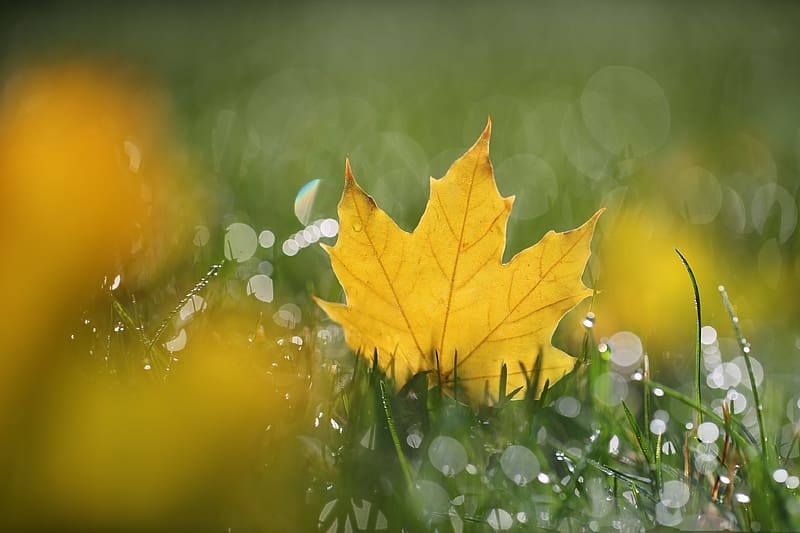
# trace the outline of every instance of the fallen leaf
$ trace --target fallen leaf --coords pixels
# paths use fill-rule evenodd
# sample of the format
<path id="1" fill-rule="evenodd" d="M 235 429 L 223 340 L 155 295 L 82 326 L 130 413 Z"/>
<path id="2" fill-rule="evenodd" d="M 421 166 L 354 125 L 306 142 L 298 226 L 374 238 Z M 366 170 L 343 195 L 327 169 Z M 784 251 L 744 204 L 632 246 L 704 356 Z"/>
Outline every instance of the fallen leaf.
<path id="1" fill-rule="evenodd" d="M 498 192 L 488 155 L 491 121 L 477 141 L 439 180 L 431 178 L 430 198 L 418 226 L 411 234 L 403 230 L 357 185 L 347 161 L 344 192 L 338 206 L 340 233 L 335 246 L 326 246 L 334 272 L 344 288 L 346 304 L 316 301 L 331 318 L 343 327 L 348 346 L 370 360 L 376 350 L 379 366 L 394 377 L 398 388 L 419 371 L 430 371 L 434 381 L 449 390 L 456 386 L 460 397 L 465 392 L 472 401 L 483 400 L 485 390 L 496 392 L 502 363 L 508 364 L 508 392 L 527 383 L 519 363 L 533 369 L 537 357 L 541 357 L 541 382 L 549 378 L 551 385 L 573 367 L 575 359 L 551 345 L 552 334 L 563 316 L 592 292 L 580 280 L 590 253 L 590 241 L 601 210 L 579 228 L 562 233 L 548 232 L 539 243 L 518 253 L 509 263 L 502 263 L 507 221 L 514 197 L 502 198 Z"/>

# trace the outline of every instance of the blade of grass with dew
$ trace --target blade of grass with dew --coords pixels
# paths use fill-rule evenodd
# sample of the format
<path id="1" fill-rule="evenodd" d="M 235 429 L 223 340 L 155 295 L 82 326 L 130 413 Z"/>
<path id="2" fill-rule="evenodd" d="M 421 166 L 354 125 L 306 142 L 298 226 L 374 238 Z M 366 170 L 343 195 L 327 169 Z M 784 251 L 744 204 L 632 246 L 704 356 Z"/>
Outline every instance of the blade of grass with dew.
<path id="1" fill-rule="evenodd" d="M 642 379 L 643 383 L 648 383 L 651 387 L 660 389 L 665 395 L 674 399 L 698 411 L 702 411 L 707 417 L 719 425 L 724 427 L 724 419 L 712 410 L 702 405 L 697 404 L 696 402 L 687 396 L 669 387 L 656 383 L 651 380 Z M 740 435 L 737 431 L 733 431 L 732 435 L 737 444 L 743 451 L 748 452 L 747 457 L 756 457 L 759 451 L 752 446 L 757 442 L 750 432 L 746 428 L 741 421 L 737 420 L 737 425 L 742 432 L 744 436 Z"/>
<path id="2" fill-rule="evenodd" d="M 696 278 L 691 267 L 686 259 L 679 249 L 675 248 L 675 251 L 686 269 L 690 279 L 694 294 L 694 298 L 696 311 L 696 332 L 695 355 L 695 400 L 698 405 L 702 405 L 701 394 L 701 330 L 702 326 L 701 305 L 698 287 Z M 697 410 L 698 418 L 698 424 L 702 424 L 702 412 Z"/>
<path id="3" fill-rule="evenodd" d="M 403 454 L 399 438 L 392 415 L 391 409 L 384 382 L 381 379 L 379 386 L 381 402 L 387 421 L 390 433 L 396 452 L 399 462 L 409 489 L 413 488 L 413 479 L 411 475 L 410 468 L 404 454 Z"/>
<path id="4" fill-rule="evenodd" d="M 642 452 L 649 467 L 653 464 L 651 452 L 647 443 L 644 438 L 643 434 L 631 412 L 624 401 L 621 401 L 628 422 L 632 430 Z"/>
<path id="5" fill-rule="evenodd" d="M 761 401 L 750 357 L 750 346 L 743 336 L 739 325 L 739 321 L 738 317 L 735 313 L 724 286 L 720 285 L 719 288 L 723 302 L 734 329 L 740 349 L 744 358 L 754 400 L 762 452 L 766 457 L 769 453 L 767 438 L 763 417 L 763 405 Z"/>

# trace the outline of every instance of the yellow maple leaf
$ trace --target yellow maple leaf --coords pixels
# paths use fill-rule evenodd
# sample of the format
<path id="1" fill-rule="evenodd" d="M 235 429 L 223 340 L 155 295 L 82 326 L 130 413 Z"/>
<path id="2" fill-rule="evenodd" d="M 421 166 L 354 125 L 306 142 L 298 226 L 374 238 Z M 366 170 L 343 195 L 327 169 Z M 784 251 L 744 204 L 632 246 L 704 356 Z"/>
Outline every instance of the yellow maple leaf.
<path id="1" fill-rule="evenodd" d="M 508 391 L 527 384 L 519 362 L 531 369 L 541 355 L 541 382 L 549 378 L 551 385 L 573 367 L 575 359 L 550 344 L 560 318 L 592 292 L 580 280 L 590 253 L 590 241 L 601 210 L 579 228 L 562 233 L 548 232 L 540 242 L 518 253 L 509 263 L 502 263 L 506 226 L 514 197 L 503 198 L 498 192 L 488 154 L 491 121 L 476 143 L 439 179 L 430 178 L 430 198 L 418 226 L 411 234 L 403 230 L 357 185 L 347 161 L 344 192 L 338 206 L 340 233 L 335 246 L 326 246 L 335 273 L 344 288 L 346 304 L 316 301 L 331 318 L 343 327 L 348 346 L 370 359 L 376 350 L 379 366 L 394 376 L 399 387 L 417 372 L 430 371 L 441 386 L 451 388 L 456 378 L 459 394 L 465 391 L 473 401 L 482 399 L 487 382 L 493 392 L 503 363 L 508 364 Z"/>

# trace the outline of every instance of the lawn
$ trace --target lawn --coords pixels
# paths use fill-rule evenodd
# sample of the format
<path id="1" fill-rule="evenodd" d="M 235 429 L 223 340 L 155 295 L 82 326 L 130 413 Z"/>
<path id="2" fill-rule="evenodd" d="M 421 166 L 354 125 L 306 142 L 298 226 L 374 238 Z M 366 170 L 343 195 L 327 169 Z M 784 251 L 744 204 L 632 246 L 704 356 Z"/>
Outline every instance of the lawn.
<path id="1" fill-rule="evenodd" d="M 11 530 L 427 531 L 726 529 L 800 531 L 800 299 L 797 217 L 800 189 L 799 8 L 789 3 L 454 3 L 237 3 L 223 7 L 210 4 L 41 4 L 0 10 L 0 289 L 7 312 L 0 324 L 0 524 Z M 342 329 L 313 300 L 344 302 L 344 292 L 324 248 L 345 236 L 337 206 L 345 184 L 345 158 L 360 185 L 403 230 L 413 231 L 429 202 L 429 176 L 440 178 L 479 136 L 491 118 L 491 158 L 499 193 L 516 198 L 507 223 L 506 262 L 549 232 L 575 229 L 602 207 L 583 281 L 593 292 L 559 322 L 552 344 L 576 358 L 575 368 L 559 381 L 545 381 L 536 357 L 497 366 L 482 395 L 460 396 L 458 383 L 439 383 L 435 366 L 407 380 L 368 350 L 354 354 Z M 523 368 L 526 388 L 508 386 Z M 483 298 L 495 298 L 497 289 L 488 283 Z"/>

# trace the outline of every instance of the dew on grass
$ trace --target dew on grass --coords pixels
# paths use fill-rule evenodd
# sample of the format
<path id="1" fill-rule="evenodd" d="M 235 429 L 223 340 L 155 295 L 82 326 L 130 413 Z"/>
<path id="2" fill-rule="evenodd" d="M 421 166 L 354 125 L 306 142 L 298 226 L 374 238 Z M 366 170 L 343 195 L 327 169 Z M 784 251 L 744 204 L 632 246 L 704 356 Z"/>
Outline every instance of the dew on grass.
<path id="1" fill-rule="evenodd" d="M 283 254 L 289 257 L 296 255 L 299 251 L 300 247 L 296 240 L 291 238 L 283 242 L 282 246 L 282 250 Z"/>
<path id="2" fill-rule="evenodd" d="M 202 225 L 195 226 L 195 230 L 193 238 L 193 244 L 198 247 L 202 247 L 206 245 L 210 238 L 210 231 L 206 226 Z"/>
<path id="3" fill-rule="evenodd" d="M 652 390 L 653 395 L 657 397 L 663 397 L 664 395 L 664 390 L 658 387 L 654 387 Z"/>
<path id="4" fill-rule="evenodd" d="M 688 502 L 690 495 L 690 489 L 688 485 L 682 481 L 678 480 L 670 480 L 665 482 L 661 491 L 660 499 L 662 504 L 666 507 L 673 509 L 677 509 L 683 507 Z"/>
<path id="5" fill-rule="evenodd" d="M 776 470 L 772 473 L 773 479 L 778 483 L 785 483 L 789 475 L 786 469 L 781 468 Z"/>
<path id="6" fill-rule="evenodd" d="M 111 291 L 115 291 L 120 286 L 121 282 L 121 275 L 117 274 L 111 284 L 110 289 Z"/>
<path id="7" fill-rule="evenodd" d="M 179 332 L 176 336 L 169 340 L 164 343 L 165 348 L 172 353 L 177 352 L 185 348 L 187 341 L 187 335 L 185 329 L 181 328 Z"/>
<path id="8" fill-rule="evenodd" d="M 787 488 L 792 490 L 797 489 L 800 484 L 800 478 L 797 477 L 799 476 L 790 476 L 786 479 L 785 484 Z"/>
<path id="9" fill-rule="evenodd" d="M 540 483 L 544 484 L 548 484 L 550 483 L 550 479 L 549 475 L 543 472 L 540 472 L 537 477 L 537 479 Z"/>
<path id="10" fill-rule="evenodd" d="M 264 230 L 259 233 L 258 238 L 259 245 L 263 248 L 267 249 L 272 247 L 275 242 L 275 236 L 273 232 L 269 230 Z"/>
<path id="11" fill-rule="evenodd" d="M 738 493 L 736 494 L 735 495 L 735 499 L 738 503 L 745 504 L 749 504 L 751 501 L 749 495 L 742 493 Z"/>
<path id="12" fill-rule="evenodd" d="M 555 402 L 555 410 L 563 416 L 570 418 L 576 417 L 580 414 L 581 408 L 581 403 L 573 397 L 569 396 L 562 396 Z"/>
<path id="13" fill-rule="evenodd" d="M 467 466 L 467 452 L 461 443 L 457 440 L 451 437 L 445 436 L 437 436 L 430 445 L 428 449 L 428 457 L 432 465 L 444 475 L 450 477 L 460 473 Z"/>
<path id="14" fill-rule="evenodd" d="M 516 484 L 520 486 L 524 486 L 535 479 L 540 471 L 540 464 L 534 453 L 526 447 L 518 445 L 510 445 L 503 453 L 500 459 L 500 465 L 505 475 Z"/>
<path id="15" fill-rule="evenodd" d="M 513 525 L 513 517 L 509 512 L 501 508 L 494 508 L 489 511 L 486 521 L 489 526 L 495 531 L 510 530 Z"/>
<path id="16" fill-rule="evenodd" d="M 294 203 L 294 212 L 298 220 L 304 225 L 308 224 L 310 219 L 313 207 L 321 181 L 317 178 L 306 183 L 297 193 Z"/>
<path id="17" fill-rule="evenodd" d="M 589 312 L 584 318 L 582 322 L 583 326 L 587 328 L 591 328 L 594 326 L 595 322 L 595 315 L 593 312 Z"/>
<path id="18" fill-rule="evenodd" d="M 272 302 L 273 298 L 273 282 L 271 278 L 263 274 L 257 274 L 249 278 L 246 289 L 247 295 L 252 295 L 258 300 L 264 302 Z"/>
<path id="19" fill-rule="evenodd" d="M 717 338 L 717 332 L 712 326 L 706 325 L 701 328 L 701 343 L 706 346 L 712 345 L 716 342 Z"/>
<path id="20" fill-rule="evenodd" d="M 470 463 L 466 465 L 465 469 L 468 474 L 473 475 L 477 475 L 478 471 L 477 467 L 473 464 Z"/>
<path id="21" fill-rule="evenodd" d="M 225 258 L 229 260 L 234 260 L 240 263 L 247 261 L 254 255 L 258 246 L 258 239 L 255 230 L 249 225 L 242 223 L 233 223 L 227 227 L 224 242 L 224 250 Z"/>
<path id="22" fill-rule="evenodd" d="M 623 368 L 628 368 L 638 364 L 643 355 L 643 349 L 641 341 L 638 336 L 631 332 L 627 331 L 620 331 L 611 336 L 607 342 L 611 352 L 610 359 L 616 365 Z"/>
<path id="23" fill-rule="evenodd" d="M 711 422 L 704 422 L 698 426 L 697 430 L 697 434 L 700 441 L 704 443 L 712 443 L 716 441 L 720 435 L 720 431 L 718 427 L 715 423 Z"/>

